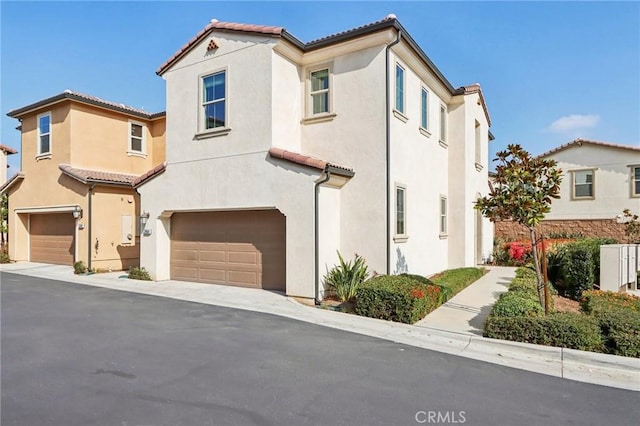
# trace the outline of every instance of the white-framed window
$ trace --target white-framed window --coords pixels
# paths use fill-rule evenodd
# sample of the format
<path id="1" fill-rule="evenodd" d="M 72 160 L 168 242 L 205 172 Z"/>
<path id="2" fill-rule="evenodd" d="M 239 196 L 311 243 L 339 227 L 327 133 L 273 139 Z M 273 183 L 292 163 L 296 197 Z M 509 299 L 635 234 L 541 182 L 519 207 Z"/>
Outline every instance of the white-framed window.
<path id="1" fill-rule="evenodd" d="M 146 153 L 146 126 L 142 123 L 133 121 L 129 121 L 129 132 L 128 153 L 132 154 L 145 155 Z"/>
<path id="2" fill-rule="evenodd" d="M 400 64 L 396 63 L 396 73 L 395 96 L 395 109 L 399 112 L 403 114 L 405 113 L 405 70 Z"/>
<path id="3" fill-rule="evenodd" d="M 394 240 L 397 242 L 402 242 L 407 240 L 407 224 L 406 215 L 407 209 L 406 186 L 399 184 L 395 184 L 395 235 Z"/>
<path id="4" fill-rule="evenodd" d="M 329 67 L 312 70 L 309 73 L 309 111 L 310 115 L 327 114 L 331 111 L 330 74 L 331 72 Z"/>
<path id="5" fill-rule="evenodd" d="M 572 171 L 572 199 L 595 199 L 595 169 L 587 169 L 585 170 L 576 170 Z"/>
<path id="6" fill-rule="evenodd" d="M 447 109 L 444 104 L 440 104 L 440 136 L 439 138 L 441 142 L 446 144 L 447 140 Z"/>
<path id="7" fill-rule="evenodd" d="M 633 165 L 635 166 L 631 166 L 631 176 L 630 180 L 631 184 L 631 196 L 634 197 L 640 197 L 640 165 Z"/>
<path id="8" fill-rule="evenodd" d="M 51 114 L 52 113 L 49 112 L 38 115 L 37 120 L 38 137 L 37 146 L 37 156 L 41 156 L 51 154 L 51 144 L 52 140 L 51 129 Z"/>
<path id="9" fill-rule="evenodd" d="M 202 77 L 202 130 L 204 131 L 228 127 L 227 126 L 226 106 L 227 100 L 226 69 L 218 72 L 211 74 Z"/>
<path id="10" fill-rule="evenodd" d="M 428 112 L 429 112 L 428 104 L 429 100 L 429 93 L 426 88 L 422 87 L 421 92 L 421 116 L 420 127 L 425 130 L 428 130 L 429 126 Z"/>
<path id="11" fill-rule="evenodd" d="M 448 232 L 448 218 L 447 197 L 440 195 L 439 212 L 439 232 L 440 236 L 446 236 Z"/>
<path id="12" fill-rule="evenodd" d="M 482 170 L 483 166 L 482 161 L 482 140 L 481 125 L 476 119 L 475 124 L 475 166 L 478 171 Z"/>

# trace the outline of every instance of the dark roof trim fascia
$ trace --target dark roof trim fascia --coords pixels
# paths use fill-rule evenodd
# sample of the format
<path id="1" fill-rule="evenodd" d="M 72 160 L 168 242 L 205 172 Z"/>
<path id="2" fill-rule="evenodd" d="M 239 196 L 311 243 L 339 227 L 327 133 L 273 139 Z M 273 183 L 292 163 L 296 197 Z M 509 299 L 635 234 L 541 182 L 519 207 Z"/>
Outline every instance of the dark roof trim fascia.
<path id="1" fill-rule="evenodd" d="M 19 118 L 32 111 L 38 109 L 66 100 L 70 100 L 94 106 L 105 109 L 119 112 L 128 115 L 140 118 L 149 119 L 159 118 L 161 116 L 166 114 L 166 112 L 154 113 L 144 113 L 135 111 L 128 108 L 122 107 L 108 103 L 104 103 L 96 100 L 87 98 L 74 93 L 63 92 L 63 93 L 50 97 L 23 107 L 8 112 L 7 115 L 12 118 Z"/>
<path id="2" fill-rule="evenodd" d="M 351 170 L 346 170 L 342 168 L 333 166 L 328 164 L 325 168 L 324 172 L 329 172 L 332 174 L 334 174 L 349 178 L 353 177 L 355 174 L 355 172 Z"/>

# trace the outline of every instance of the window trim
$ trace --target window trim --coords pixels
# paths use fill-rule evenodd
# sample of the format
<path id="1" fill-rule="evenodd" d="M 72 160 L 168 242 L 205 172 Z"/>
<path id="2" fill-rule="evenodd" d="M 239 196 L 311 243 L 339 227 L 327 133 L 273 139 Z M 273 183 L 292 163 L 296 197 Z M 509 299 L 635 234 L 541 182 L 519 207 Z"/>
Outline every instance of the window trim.
<path id="1" fill-rule="evenodd" d="M 394 85 L 394 109 L 393 107 L 394 114 L 396 113 L 401 116 L 397 118 L 405 119 L 402 121 L 407 121 L 406 110 L 406 68 L 398 61 L 395 62 Z M 398 69 L 402 70 L 402 77 L 401 81 L 402 85 L 401 100 L 401 108 L 398 108 L 398 96 L 399 92 L 398 83 Z"/>
<path id="2" fill-rule="evenodd" d="M 586 200 L 594 200 L 596 192 L 596 172 L 597 168 L 583 168 L 577 169 L 570 170 L 571 174 L 571 200 L 577 200 L 575 201 Z M 576 172 L 587 172 L 592 171 L 592 180 L 591 184 L 592 188 L 592 195 L 588 196 L 576 196 L 575 192 L 576 186 Z"/>
<path id="3" fill-rule="evenodd" d="M 37 138 L 36 155 L 36 159 L 50 158 L 52 155 L 52 115 L 51 111 L 48 111 L 37 115 Z M 42 149 L 41 137 L 42 137 L 40 121 L 44 116 L 49 116 L 49 130 L 48 134 L 49 138 L 49 150 L 46 152 L 42 152 L 41 147 Z"/>
<path id="4" fill-rule="evenodd" d="M 439 140 L 440 144 L 444 146 L 448 146 L 447 140 L 448 134 L 448 110 L 445 104 L 440 103 L 439 116 L 440 120 L 439 121 Z M 443 125 L 444 122 L 444 127 Z"/>
<path id="5" fill-rule="evenodd" d="M 400 183 L 395 183 L 394 190 L 394 235 L 393 240 L 397 243 L 403 243 L 407 241 L 409 237 L 407 232 L 408 228 L 407 217 L 407 185 Z M 398 202 L 398 195 L 399 189 L 403 194 L 403 208 L 402 215 L 404 230 L 403 228 L 403 233 L 398 233 L 398 221 L 399 217 Z"/>
<path id="6" fill-rule="evenodd" d="M 333 101 L 334 95 L 333 91 L 334 87 L 333 74 L 333 62 L 326 62 L 307 67 L 305 71 L 306 78 L 305 85 L 306 85 L 305 92 L 305 119 L 324 119 L 335 116 L 333 105 Z M 312 82 L 311 78 L 312 74 L 326 69 L 328 73 L 328 88 L 326 91 L 328 95 L 327 106 L 327 111 L 325 112 L 313 113 L 313 94 L 321 91 L 312 92 Z"/>
<path id="7" fill-rule="evenodd" d="M 440 238 L 448 238 L 448 199 L 446 195 L 440 194 L 439 198 L 438 209 L 438 229 Z M 443 228 L 443 217 L 444 219 L 444 231 Z M 443 210 L 443 200 L 444 202 L 444 213 Z"/>
<path id="8" fill-rule="evenodd" d="M 133 120 L 128 120 L 128 147 L 127 154 L 130 156 L 138 156 L 143 158 L 147 158 L 147 127 L 145 123 Z M 141 145 L 141 151 L 134 150 L 132 144 L 132 140 L 134 137 L 131 132 L 133 125 L 141 126 L 142 130 Z"/>
<path id="9" fill-rule="evenodd" d="M 230 122 L 230 91 L 229 66 L 227 66 L 203 73 L 197 75 L 199 80 L 198 85 L 197 102 L 198 108 L 197 121 L 197 131 L 195 135 L 195 139 L 202 139 L 226 135 L 231 131 Z M 204 79 L 206 78 L 221 73 L 225 73 L 225 95 L 224 99 L 225 105 L 225 124 L 224 126 L 207 129 L 206 130 L 204 121 L 205 117 L 204 110 Z"/>
<path id="10" fill-rule="evenodd" d="M 635 169 L 640 169 L 640 164 L 631 164 L 633 165 L 629 165 L 630 171 L 630 198 L 640 198 L 640 192 L 636 193 L 635 188 L 636 179 L 635 178 Z M 637 181 L 640 182 L 640 180 Z"/>
<path id="11" fill-rule="evenodd" d="M 475 148 L 475 164 L 474 162 L 475 167 L 478 172 L 482 171 L 484 167 L 482 161 L 482 125 L 478 120 L 474 120 L 475 124 L 474 130 L 475 132 L 474 136 Z"/>
<path id="12" fill-rule="evenodd" d="M 420 130 L 424 131 L 430 135 L 429 126 L 430 122 L 429 117 L 429 90 L 422 84 L 420 94 Z"/>

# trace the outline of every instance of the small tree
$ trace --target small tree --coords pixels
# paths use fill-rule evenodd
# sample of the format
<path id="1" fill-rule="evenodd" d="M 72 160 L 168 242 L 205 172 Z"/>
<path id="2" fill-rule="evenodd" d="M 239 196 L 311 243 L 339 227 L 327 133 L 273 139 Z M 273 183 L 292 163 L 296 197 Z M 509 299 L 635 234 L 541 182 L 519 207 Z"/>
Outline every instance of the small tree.
<path id="1" fill-rule="evenodd" d="M 625 233 L 628 239 L 628 242 L 632 244 L 636 244 L 640 243 L 640 219 L 638 215 L 631 213 L 630 209 L 624 209 L 622 218 L 624 222 L 625 226 Z"/>
<path id="2" fill-rule="evenodd" d="M 544 289 L 546 285 L 542 277 L 541 260 L 537 247 L 536 234 L 536 227 L 548 212 L 553 198 L 559 198 L 560 184 L 562 180 L 562 171 L 556 167 L 555 160 L 533 157 L 518 144 L 509 144 L 506 150 L 498 152 L 494 160 L 499 162 L 493 184 L 489 181 L 490 191 L 488 195 L 477 200 L 474 207 L 493 222 L 500 220 L 512 220 L 529 228 L 534 265 L 537 281 L 537 287 L 540 304 L 547 310 L 544 295 Z"/>
<path id="3" fill-rule="evenodd" d="M 6 194 L 0 195 L 0 248 L 4 248 L 5 244 L 5 235 L 7 232 L 7 225 L 6 227 L 8 216 L 8 198 Z"/>

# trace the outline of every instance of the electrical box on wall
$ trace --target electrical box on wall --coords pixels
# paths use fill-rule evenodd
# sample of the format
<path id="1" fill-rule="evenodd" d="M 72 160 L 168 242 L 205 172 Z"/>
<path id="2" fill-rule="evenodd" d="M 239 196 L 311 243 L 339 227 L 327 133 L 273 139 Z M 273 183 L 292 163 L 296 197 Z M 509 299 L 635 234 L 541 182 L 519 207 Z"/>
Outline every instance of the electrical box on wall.
<path id="1" fill-rule="evenodd" d="M 143 234 L 143 236 L 150 236 L 152 234 L 152 230 L 150 229 L 144 229 Z"/>

